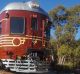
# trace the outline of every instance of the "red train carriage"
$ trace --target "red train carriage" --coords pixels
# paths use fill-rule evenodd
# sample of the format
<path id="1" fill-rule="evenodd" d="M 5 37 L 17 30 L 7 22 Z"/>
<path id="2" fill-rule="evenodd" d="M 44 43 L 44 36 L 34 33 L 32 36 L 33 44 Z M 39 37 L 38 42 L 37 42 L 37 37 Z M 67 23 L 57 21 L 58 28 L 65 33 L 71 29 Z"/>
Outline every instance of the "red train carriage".
<path id="1" fill-rule="evenodd" d="M 8 4 L 0 13 L 0 58 L 1 60 L 0 65 L 6 67 L 4 68 L 9 69 L 13 71 L 20 72 L 40 72 L 47 71 L 47 66 L 46 68 L 47 63 L 46 62 L 47 56 L 50 56 L 47 51 L 46 48 L 48 47 L 46 46 L 49 40 L 50 36 L 50 23 L 48 22 L 52 22 L 51 21 L 47 13 L 41 8 L 40 7 L 37 3 L 31 1 L 29 2 L 21 3 L 21 2 Z M 45 68 L 41 67 L 41 69 L 39 65 L 40 62 L 43 66 L 43 61 L 45 62 L 44 67 Z M 49 59 L 48 61 L 50 61 Z"/>

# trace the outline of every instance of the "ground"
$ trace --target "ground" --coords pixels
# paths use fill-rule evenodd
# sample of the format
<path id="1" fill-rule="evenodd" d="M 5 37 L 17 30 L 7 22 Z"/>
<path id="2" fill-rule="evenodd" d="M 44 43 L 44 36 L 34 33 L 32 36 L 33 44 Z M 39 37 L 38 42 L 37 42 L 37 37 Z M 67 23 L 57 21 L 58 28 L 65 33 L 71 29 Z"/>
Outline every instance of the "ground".
<path id="1" fill-rule="evenodd" d="M 26 73 L 19 73 L 7 72 L 3 70 L 0 70 L 0 74 L 28 74 Z M 65 73 L 57 72 L 53 71 L 55 72 L 43 73 L 41 74 L 76 74 L 74 73 Z M 78 74 L 80 74 L 79 72 Z M 32 74 L 32 73 L 31 72 L 31 74 Z"/>
<path id="2" fill-rule="evenodd" d="M 21 73 L 16 73 L 8 72 L 4 70 L 0 70 L 0 74 L 23 74 Z M 53 73 L 48 73 L 51 74 L 55 74 Z M 26 74 L 26 73 L 25 72 L 25 74 Z M 47 73 L 46 72 L 46 74 L 47 74 Z"/>
<path id="3" fill-rule="evenodd" d="M 14 74 L 14 73 L 3 71 L 5 70 L 0 70 L 0 74 Z"/>

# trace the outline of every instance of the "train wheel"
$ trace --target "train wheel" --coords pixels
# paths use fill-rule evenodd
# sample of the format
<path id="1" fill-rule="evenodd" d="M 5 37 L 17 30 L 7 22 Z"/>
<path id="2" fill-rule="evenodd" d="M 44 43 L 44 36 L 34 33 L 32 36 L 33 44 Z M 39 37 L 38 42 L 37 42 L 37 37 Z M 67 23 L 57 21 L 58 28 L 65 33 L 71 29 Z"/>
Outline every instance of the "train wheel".
<path id="1" fill-rule="evenodd" d="M 5 68 L 5 70 L 9 72 L 11 70 L 9 68 Z"/>
<path id="2" fill-rule="evenodd" d="M 6 71 L 10 71 L 10 68 L 5 67 L 5 65 L 3 65 L 3 69 Z"/>

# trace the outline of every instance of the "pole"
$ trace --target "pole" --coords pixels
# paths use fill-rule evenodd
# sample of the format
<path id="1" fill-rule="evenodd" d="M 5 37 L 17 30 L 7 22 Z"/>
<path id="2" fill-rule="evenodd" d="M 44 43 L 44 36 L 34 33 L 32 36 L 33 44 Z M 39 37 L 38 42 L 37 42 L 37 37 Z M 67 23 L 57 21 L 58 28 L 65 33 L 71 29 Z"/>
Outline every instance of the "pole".
<path id="1" fill-rule="evenodd" d="M 44 39 L 44 27 L 45 21 L 43 19 L 42 24 L 42 46 L 44 47 L 45 46 Z"/>

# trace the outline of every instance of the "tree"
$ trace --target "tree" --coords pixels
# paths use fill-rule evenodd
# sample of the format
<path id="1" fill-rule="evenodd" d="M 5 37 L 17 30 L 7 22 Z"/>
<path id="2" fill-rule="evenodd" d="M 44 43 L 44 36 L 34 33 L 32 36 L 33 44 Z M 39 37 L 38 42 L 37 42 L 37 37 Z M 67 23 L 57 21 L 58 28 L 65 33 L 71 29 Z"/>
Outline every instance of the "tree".
<path id="1" fill-rule="evenodd" d="M 68 58 L 70 58 L 72 54 L 72 48 L 69 46 L 67 45 L 63 45 L 58 49 L 57 54 L 59 57 L 59 64 L 63 64 L 67 61 L 69 60 L 65 60 L 68 59 L 70 60 L 68 61 L 72 60 Z"/>
<path id="2" fill-rule="evenodd" d="M 62 6 L 59 6 L 49 12 L 50 15 L 53 19 L 53 23 L 55 31 L 55 37 L 56 37 L 52 43 L 51 42 L 52 45 L 56 50 L 58 58 L 58 63 L 62 63 L 63 64 L 67 61 L 67 63 L 69 63 L 69 64 L 72 63 L 73 65 L 75 61 L 75 63 L 77 62 L 73 59 L 79 57 L 80 58 L 79 54 L 80 52 L 79 45 L 80 47 L 80 43 L 79 39 L 78 42 L 75 38 L 76 35 L 78 31 L 78 29 L 80 25 L 80 6 L 76 6 L 72 8 L 66 9 L 66 8 Z M 66 60 L 67 59 L 69 59 L 70 63 Z M 78 58 L 77 61 L 79 61 Z"/>
<path id="3" fill-rule="evenodd" d="M 78 46 L 74 52 L 75 60 L 75 61 L 77 65 L 80 65 L 80 46 Z"/>

